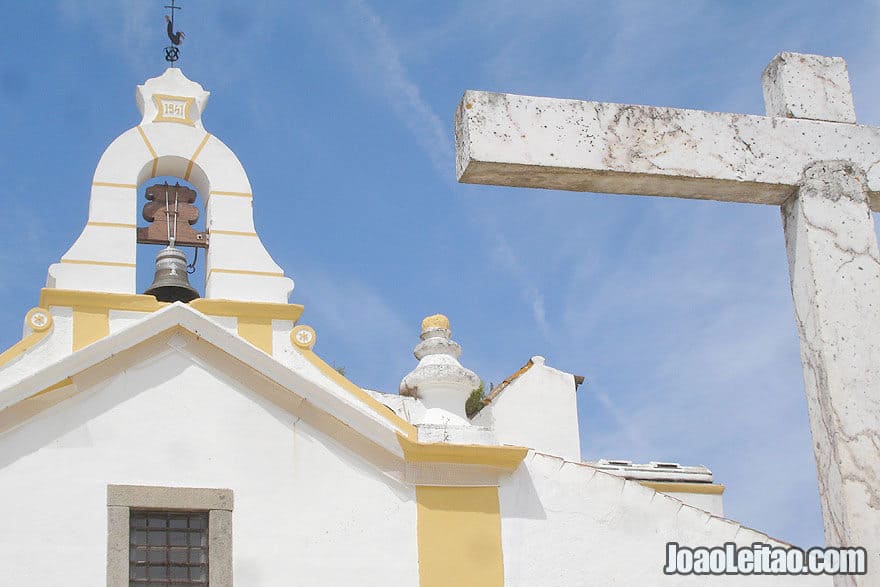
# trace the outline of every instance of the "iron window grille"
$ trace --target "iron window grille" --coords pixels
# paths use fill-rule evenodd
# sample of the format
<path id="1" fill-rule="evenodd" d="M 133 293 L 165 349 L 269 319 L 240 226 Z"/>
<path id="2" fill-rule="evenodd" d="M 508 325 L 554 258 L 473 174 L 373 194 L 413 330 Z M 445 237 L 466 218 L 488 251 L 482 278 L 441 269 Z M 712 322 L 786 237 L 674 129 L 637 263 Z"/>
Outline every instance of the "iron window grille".
<path id="1" fill-rule="evenodd" d="M 172 587 L 192 585 L 208 586 L 208 571 L 209 551 L 208 529 L 209 517 L 207 511 L 197 512 L 141 510 L 132 509 L 130 513 L 129 536 L 129 586 L 134 587 Z"/>

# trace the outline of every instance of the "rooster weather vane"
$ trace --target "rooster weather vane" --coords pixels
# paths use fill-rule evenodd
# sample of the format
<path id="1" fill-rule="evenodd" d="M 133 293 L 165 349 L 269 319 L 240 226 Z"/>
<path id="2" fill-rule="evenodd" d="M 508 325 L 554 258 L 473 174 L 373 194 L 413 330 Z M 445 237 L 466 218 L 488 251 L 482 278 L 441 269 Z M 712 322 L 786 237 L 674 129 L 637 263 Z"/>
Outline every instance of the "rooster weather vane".
<path id="1" fill-rule="evenodd" d="M 174 25 L 175 11 L 183 8 L 175 5 L 175 0 L 171 0 L 171 5 L 166 5 L 165 8 L 169 9 L 172 14 L 164 16 L 167 23 L 167 34 L 172 44 L 164 49 L 165 53 L 165 60 L 173 65 L 179 58 L 179 46 L 185 38 L 185 34 L 181 31 L 175 32 Z"/>

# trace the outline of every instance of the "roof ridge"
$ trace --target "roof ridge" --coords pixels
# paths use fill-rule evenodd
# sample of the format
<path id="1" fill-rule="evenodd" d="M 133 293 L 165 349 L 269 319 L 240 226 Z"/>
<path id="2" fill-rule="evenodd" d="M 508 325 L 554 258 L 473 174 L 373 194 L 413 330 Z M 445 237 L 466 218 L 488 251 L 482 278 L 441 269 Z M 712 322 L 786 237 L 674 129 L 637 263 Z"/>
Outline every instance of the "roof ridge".
<path id="1" fill-rule="evenodd" d="M 507 386 L 531 369 L 536 364 L 531 357 L 523 366 L 503 380 L 499 385 L 495 386 L 492 390 L 483 400 L 484 405 L 491 403 Z"/>

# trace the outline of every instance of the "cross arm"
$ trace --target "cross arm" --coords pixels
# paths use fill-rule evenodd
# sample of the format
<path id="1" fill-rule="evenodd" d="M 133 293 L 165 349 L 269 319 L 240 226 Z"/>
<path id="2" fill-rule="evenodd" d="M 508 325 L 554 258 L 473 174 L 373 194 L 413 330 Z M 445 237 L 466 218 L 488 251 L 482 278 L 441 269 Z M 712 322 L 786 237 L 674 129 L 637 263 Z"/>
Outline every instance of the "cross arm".
<path id="1" fill-rule="evenodd" d="M 794 192 L 805 168 L 815 160 L 845 159 L 859 165 L 867 172 L 872 209 L 880 212 L 880 128 L 843 123 L 525 96 L 467 90 L 455 112 L 455 125 L 457 177 L 460 182 L 577 191 L 665 196 L 780 205 Z"/>

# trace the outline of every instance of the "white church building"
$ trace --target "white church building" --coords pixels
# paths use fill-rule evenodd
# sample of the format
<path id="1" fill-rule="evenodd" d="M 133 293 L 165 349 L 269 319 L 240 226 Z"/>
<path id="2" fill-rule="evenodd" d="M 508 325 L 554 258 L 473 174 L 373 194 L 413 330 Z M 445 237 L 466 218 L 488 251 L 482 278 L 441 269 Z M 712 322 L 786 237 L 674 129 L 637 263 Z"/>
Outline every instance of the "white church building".
<path id="1" fill-rule="evenodd" d="M 24 319 L 22 339 L 0 357 L 0 584 L 19 587 L 167 585 L 257 586 L 515 586 L 732 584 L 738 585 L 831 584 L 830 576 L 687 576 L 663 574 L 668 543 L 695 546 L 786 544 L 723 516 L 722 491 L 708 469 L 672 463 L 582 460 L 577 417 L 579 377 L 555 369 L 537 355 L 485 397 L 483 410 L 469 419 L 464 404 L 481 380 L 468 368 L 447 317 L 437 314 L 413 326 L 413 371 L 401 374 L 400 390 L 363 390 L 320 358 L 319 334 L 299 320 L 305 308 L 288 302 L 294 284 L 263 246 L 254 226 L 254 196 L 248 177 L 232 150 L 202 125 L 209 93 L 174 68 L 136 88 L 140 121 L 112 142 L 99 160 L 91 186 L 89 213 L 82 233 L 48 272 L 47 282 Z M 205 294 L 188 302 L 164 302 L 136 290 L 136 266 L 142 186 L 171 175 L 192 184 L 205 208 Z M 182 217 L 167 215 L 162 201 L 156 221 L 175 233 Z"/>

